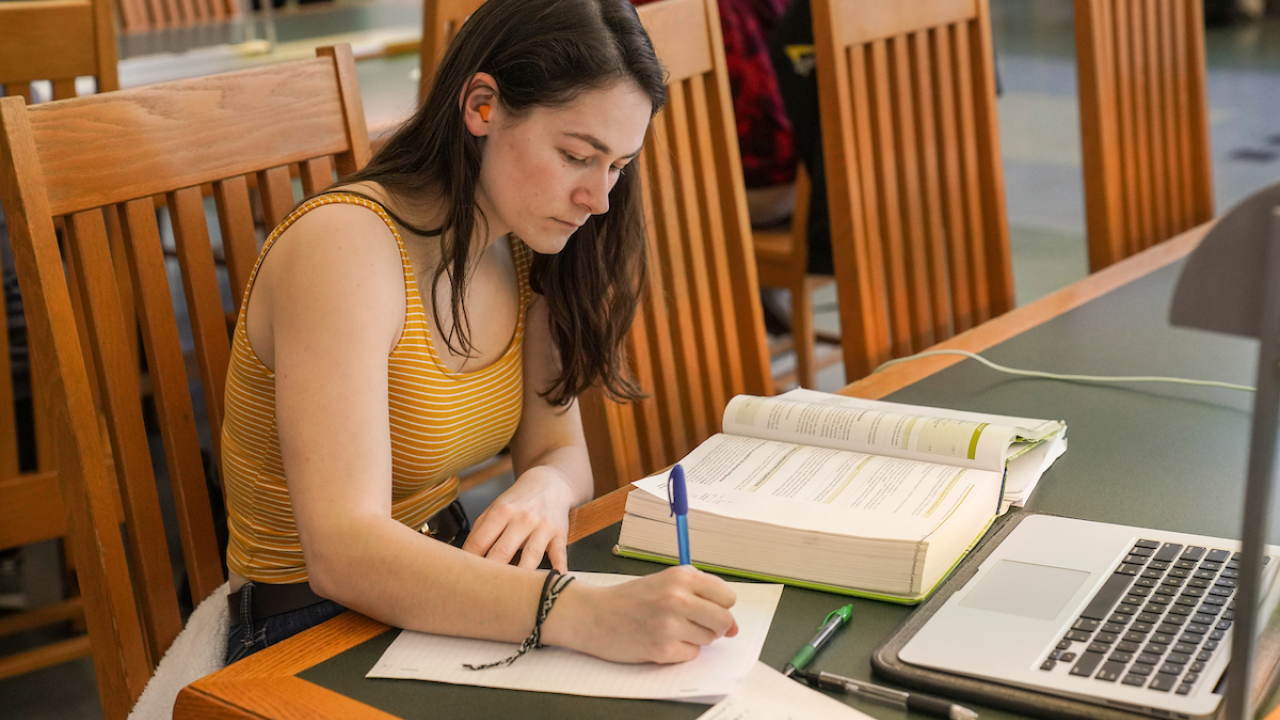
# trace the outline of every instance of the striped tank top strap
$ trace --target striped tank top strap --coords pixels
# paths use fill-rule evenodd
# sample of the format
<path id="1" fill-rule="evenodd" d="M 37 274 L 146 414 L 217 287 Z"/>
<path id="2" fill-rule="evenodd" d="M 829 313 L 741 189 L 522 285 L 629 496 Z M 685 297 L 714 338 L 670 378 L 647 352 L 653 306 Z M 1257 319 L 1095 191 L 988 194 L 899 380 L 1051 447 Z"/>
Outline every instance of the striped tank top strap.
<path id="1" fill-rule="evenodd" d="M 413 275 L 403 240 L 395 223 L 379 203 L 359 195 L 340 192 L 331 192 L 319 195 L 304 202 L 292 211 L 270 234 L 266 240 L 249 277 L 241 300 L 240 309 L 241 315 L 246 311 L 248 299 L 263 261 L 272 246 L 279 236 L 300 218 L 315 208 L 334 203 L 351 204 L 362 206 L 378 214 L 386 224 L 396 241 L 401 258 L 406 281 L 412 281 Z"/>

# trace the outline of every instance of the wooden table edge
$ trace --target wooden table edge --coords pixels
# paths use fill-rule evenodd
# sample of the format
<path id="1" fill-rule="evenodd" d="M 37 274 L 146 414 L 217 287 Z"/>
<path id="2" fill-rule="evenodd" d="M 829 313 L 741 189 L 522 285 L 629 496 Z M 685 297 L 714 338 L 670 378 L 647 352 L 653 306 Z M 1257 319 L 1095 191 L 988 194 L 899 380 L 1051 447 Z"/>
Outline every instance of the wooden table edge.
<path id="1" fill-rule="evenodd" d="M 386 631 L 388 626 L 353 612 L 349 612 L 193 683 L 180 692 L 173 717 L 204 719 L 213 717 L 264 718 L 304 717 L 300 715 L 263 715 L 230 702 L 230 694 L 260 701 L 264 693 L 280 693 L 287 687 L 288 699 L 313 718 L 317 709 L 326 709 L 324 717 L 384 719 L 391 716 L 293 676 Z M 1212 225 L 1211 221 L 1089 276 L 1069 286 L 934 346 L 934 349 L 961 349 L 978 353 L 1185 257 L 1197 246 Z M 846 386 L 841 394 L 877 399 L 956 363 L 964 358 L 943 356 L 900 364 Z M 595 499 L 570 512 L 570 544 L 619 521 L 624 513 L 626 496 L 634 486 L 628 485 Z M 281 684 L 286 678 L 295 681 Z"/>

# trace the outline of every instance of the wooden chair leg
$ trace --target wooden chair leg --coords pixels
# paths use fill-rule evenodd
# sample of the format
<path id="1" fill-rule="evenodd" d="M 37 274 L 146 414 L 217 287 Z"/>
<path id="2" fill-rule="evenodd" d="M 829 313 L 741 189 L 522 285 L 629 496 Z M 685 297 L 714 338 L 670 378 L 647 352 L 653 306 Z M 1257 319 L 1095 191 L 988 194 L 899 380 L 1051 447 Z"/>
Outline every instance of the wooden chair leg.
<path id="1" fill-rule="evenodd" d="M 791 332 L 797 365 L 797 377 L 799 385 L 804 388 L 812 389 L 816 388 L 816 373 L 814 313 L 810 284 L 805 277 L 801 277 L 799 282 L 790 288 L 792 320 Z"/>

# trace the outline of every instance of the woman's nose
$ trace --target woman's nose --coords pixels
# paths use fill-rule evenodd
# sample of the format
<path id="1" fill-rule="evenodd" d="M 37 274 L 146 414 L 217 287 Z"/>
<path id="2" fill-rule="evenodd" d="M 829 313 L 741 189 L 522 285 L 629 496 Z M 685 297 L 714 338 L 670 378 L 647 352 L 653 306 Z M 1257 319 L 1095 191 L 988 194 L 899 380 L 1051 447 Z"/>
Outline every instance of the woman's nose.
<path id="1" fill-rule="evenodd" d="M 587 175 L 576 192 L 575 202 L 587 209 L 593 215 L 603 214 L 609 210 L 609 192 L 612 186 L 610 170 L 606 169 L 602 172 L 592 172 Z"/>

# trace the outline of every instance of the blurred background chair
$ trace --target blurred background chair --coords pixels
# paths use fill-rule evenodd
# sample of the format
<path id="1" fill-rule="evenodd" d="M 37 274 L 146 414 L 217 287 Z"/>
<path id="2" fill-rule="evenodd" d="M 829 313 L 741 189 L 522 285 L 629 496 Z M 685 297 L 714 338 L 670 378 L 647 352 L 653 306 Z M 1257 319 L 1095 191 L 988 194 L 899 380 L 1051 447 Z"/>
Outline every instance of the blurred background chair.
<path id="1" fill-rule="evenodd" d="M 856 381 L 890 358 L 912 354 L 1014 307 L 1014 295 L 1002 165 L 998 134 L 990 20 L 986 0 L 969 3 L 924 0 L 908 3 L 864 3 L 853 0 L 814 0 L 813 6 L 822 132 L 846 379 Z"/>
<path id="2" fill-rule="evenodd" d="M 1074 16 L 1085 199 L 1090 272 L 1098 270 L 1214 217 L 1214 197 L 1209 141 L 1203 0 L 1074 0 Z"/>
<path id="3" fill-rule="evenodd" d="M 817 388 L 817 372 L 840 361 L 840 353 L 830 353 L 819 359 L 817 342 L 839 345 L 839 336 L 820 332 L 815 328 L 813 291 L 834 281 L 831 276 L 810 274 L 808 270 L 808 214 L 810 191 L 809 179 L 802 166 L 797 171 L 795 207 L 789 225 L 773 228 L 758 228 L 753 231 L 753 243 L 760 282 L 763 286 L 787 289 L 790 301 L 789 336 L 780 346 L 769 348 L 772 356 L 791 349 L 796 357 L 795 381 L 801 388 Z M 774 377 L 781 384 L 785 384 L 788 378 Z"/>
<path id="4" fill-rule="evenodd" d="M 93 77 L 98 93 L 118 89 L 115 31 L 110 0 L 20 0 L 0 3 L 0 88 L 6 96 L 20 95 L 29 102 L 33 101 L 32 82 L 51 83 L 52 99 L 63 99 L 76 96 L 76 77 Z"/>
<path id="5" fill-rule="evenodd" d="M 117 0 L 122 57 L 130 57 L 159 53 L 178 53 L 195 48 L 207 48 L 225 44 L 240 45 L 257 40 L 261 47 L 256 50 L 269 52 L 275 43 L 275 29 L 271 1 L 266 2 L 257 14 L 249 12 L 248 0 Z M 262 38 L 256 38 L 260 23 Z"/>
<path id="6" fill-rule="evenodd" d="M 243 12 L 238 0 L 119 0 L 119 10 L 122 32 L 130 33 L 188 26 L 237 18 Z"/>
<path id="7" fill-rule="evenodd" d="M 672 464 L 721 427 L 721 415 L 728 400 L 738 393 L 769 395 L 773 392 L 744 187 L 715 0 L 669 0 L 637 8 L 659 57 L 668 70 L 668 104 L 651 124 L 642 155 L 635 162 L 640 176 L 650 242 L 649 284 L 627 342 L 635 376 L 648 399 L 625 404 L 612 402 L 596 388 L 580 398 L 598 496 Z"/>
<path id="8" fill-rule="evenodd" d="M 26 342 L 25 327 L 3 215 L 0 211 L 0 241 L 4 258 L 4 313 L 0 314 L 0 556 L 6 562 L 5 593 L 13 598 L 8 609 L 21 611 L 0 616 L 0 636 L 9 636 L 60 623 L 82 623 L 81 598 L 69 587 L 61 600 L 47 605 L 29 602 L 22 584 L 22 547 L 64 536 L 66 520 L 55 470 L 54 448 L 49 428 L 47 386 L 32 376 L 48 368 L 32 361 Z M 77 96 L 77 77 L 85 90 L 110 91 L 118 88 L 114 24 L 109 0 L 28 0 L 0 3 L 0 91 L 30 103 L 37 99 L 65 99 Z M 29 648 L 0 656 L 0 679 L 17 675 L 90 654 L 89 638 L 82 630 Z M 58 580 L 56 570 L 47 580 Z M 63 580 L 73 585 L 69 572 Z"/>
<path id="9" fill-rule="evenodd" d="M 58 475 L 69 525 L 68 540 L 77 563 L 104 717 L 124 719 L 182 624 L 157 490 L 157 477 L 168 475 L 191 595 L 198 602 L 225 581 L 197 435 L 191 387 L 199 387 L 216 449 L 220 437 L 223 386 L 230 348 L 225 310 L 237 308 L 258 250 L 248 179 L 254 177 L 268 224 L 278 223 L 298 200 L 289 176 L 293 168 L 306 195 L 316 192 L 368 161 L 368 142 L 350 47 L 323 49 L 315 59 L 30 107 L 19 97 L 0 99 L 0 200 L 8 214 L 19 277 L 26 298 L 31 342 L 44 369 L 61 382 L 47 382 L 58 451 Z M 137 331 L 121 294 L 107 217 L 118 216 L 152 388 L 163 456 L 154 465 L 142 412 L 138 371 L 132 356 Z M 199 378 L 187 377 L 161 238 L 171 232 L 175 240 L 185 303 L 195 344 Z M 224 284 L 217 275 L 202 188 L 211 183 L 228 270 Z M 161 197 L 173 222 L 158 226 L 155 197 Z M 116 497 L 122 497 L 128 547 L 121 534 Z M 99 432 L 100 411 L 109 431 L 109 449 Z M 65 229 L 61 251 L 56 233 L 59 222 Z M 106 115 L 117 119 L 111 125 L 93 121 Z M 108 452 L 114 459 L 114 479 L 107 467 Z"/>
<path id="10" fill-rule="evenodd" d="M 468 17 L 483 4 L 483 0 L 424 0 L 422 41 L 420 47 L 420 71 L 419 104 L 424 102 L 439 63 L 447 47 Z"/>

